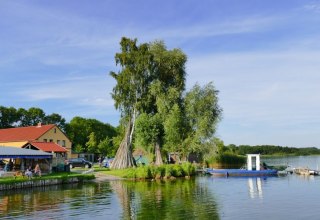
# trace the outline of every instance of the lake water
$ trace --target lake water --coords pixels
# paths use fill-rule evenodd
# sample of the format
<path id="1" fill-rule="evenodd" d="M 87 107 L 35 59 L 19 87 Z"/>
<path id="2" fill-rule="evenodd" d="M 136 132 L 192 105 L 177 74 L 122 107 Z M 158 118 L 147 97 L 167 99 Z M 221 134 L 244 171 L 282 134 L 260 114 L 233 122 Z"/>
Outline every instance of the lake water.
<path id="1" fill-rule="evenodd" d="M 311 176 L 307 177 L 295 175 L 289 175 L 284 177 L 252 178 L 235 177 L 231 178 L 219 178 L 208 176 L 202 176 L 187 180 L 181 179 L 174 181 L 149 181 L 143 182 L 121 181 L 110 181 L 49 187 L 43 188 L 36 188 L 11 192 L 0 192 L 0 219 L 132 219 L 257 219 L 319 219 L 320 176 Z M 279 165 L 288 164 L 294 167 L 301 166 L 308 166 L 315 169 L 320 163 L 320 157 L 306 157 L 263 158 L 269 165 Z"/>

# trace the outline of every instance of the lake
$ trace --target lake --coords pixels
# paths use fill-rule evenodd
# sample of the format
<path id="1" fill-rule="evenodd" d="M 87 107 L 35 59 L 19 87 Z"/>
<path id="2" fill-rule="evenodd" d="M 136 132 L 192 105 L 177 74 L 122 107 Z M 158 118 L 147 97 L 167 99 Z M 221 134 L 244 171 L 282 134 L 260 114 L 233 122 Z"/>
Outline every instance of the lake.
<path id="1" fill-rule="evenodd" d="M 206 176 L 201 176 L 187 180 L 183 179 L 172 181 L 141 181 L 137 182 L 127 181 L 110 181 L 58 186 L 53 186 L 42 188 L 37 188 L 8 192 L 0 192 L 0 219 L 7 219 L 120 219 L 225 219 L 319 219 L 320 176 L 311 176 L 305 177 L 292 174 L 284 177 L 250 178 L 239 177 L 221 178 Z M 297 157 L 265 158 L 261 159 L 270 165 L 279 165 L 288 164 L 294 167 L 305 166 L 316 169 L 320 161 L 320 156 L 310 156 L 306 157 Z"/>

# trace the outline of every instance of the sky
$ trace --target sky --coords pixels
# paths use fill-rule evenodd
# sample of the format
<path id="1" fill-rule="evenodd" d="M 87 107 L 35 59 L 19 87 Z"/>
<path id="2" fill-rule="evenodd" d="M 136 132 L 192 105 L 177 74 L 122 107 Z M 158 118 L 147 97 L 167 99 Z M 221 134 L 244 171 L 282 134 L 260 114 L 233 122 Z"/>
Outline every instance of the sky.
<path id="1" fill-rule="evenodd" d="M 198 0 L 137 0 L 133 1 L 109 0 L 54 0 L 0 0 L 0 105 L 7 107 L 24 108 L 37 107 L 43 109 L 46 114 L 57 113 L 69 121 L 76 116 L 96 119 L 115 126 L 119 124 L 120 113 L 115 108 L 110 94 L 116 82 L 109 74 L 110 71 L 118 71 L 114 58 L 115 53 L 120 52 L 119 44 L 121 37 L 138 38 L 138 44 L 162 39 L 169 49 L 180 48 L 188 57 L 186 68 L 187 76 L 186 83 L 188 91 L 195 83 L 203 85 L 211 81 L 219 92 L 219 104 L 223 110 L 223 116 L 217 130 L 216 136 L 223 140 L 225 144 L 248 145 L 260 145 L 265 144 L 295 147 L 320 147 L 320 1 L 296 0 Z"/>

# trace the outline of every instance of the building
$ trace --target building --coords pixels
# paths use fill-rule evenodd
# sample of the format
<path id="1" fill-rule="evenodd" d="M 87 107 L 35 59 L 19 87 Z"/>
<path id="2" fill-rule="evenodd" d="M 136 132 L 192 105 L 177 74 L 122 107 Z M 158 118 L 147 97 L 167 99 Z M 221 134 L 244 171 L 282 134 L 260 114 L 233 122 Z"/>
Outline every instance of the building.
<path id="1" fill-rule="evenodd" d="M 0 146 L 8 146 L 22 148 L 36 149 L 41 150 L 47 152 L 54 153 L 56 157 L 71 158 L 71 148 L 72 144 L 68 137 L 54 124 L 46 125 L 42 125 L 40 122 L 37 126 L 21 127 L 4 129 L 0 129 Z"/>

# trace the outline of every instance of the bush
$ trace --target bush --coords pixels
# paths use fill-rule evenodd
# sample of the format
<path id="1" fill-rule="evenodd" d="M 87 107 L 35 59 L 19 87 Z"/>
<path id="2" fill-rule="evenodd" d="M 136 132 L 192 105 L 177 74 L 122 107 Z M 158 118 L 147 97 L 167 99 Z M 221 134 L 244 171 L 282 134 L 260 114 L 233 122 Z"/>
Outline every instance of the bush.
<path id="1" fill-rule="evenodd" d="M 174 176 L 173 173 L 174 175 L 173 170 L 173 166 L 171 165 L 165 165 L 165 177 L 167 178 L 171 178 L 169 177 Z"/>
<path id="2" fill-rule="evenodd" d="M 166 172 L 166 168 L 165 165 L 163 165 L 156 168 L 156 178 L 161 177 L 161 178 L 165 176 Z"/>
<path id="3" fill-rule="evenodd" d="M 184 171 L 182 168 L 182 166 L 177 164 L 174 164 L 173 167 L 173 176 L 176 177 L 180 177 L 185 176 Z"/>
<path id="4" fill-rule="evenodd" d="M 142 179 L 157 179 L 162 178 L 179 177 L 190 176 L 195 175 L 195 166 L 190 163 L 184 163 L 180 165 L 178 164 L 171 165 L 173 164 L 168 164 L 160 166 L 140 166 L 135 168 L 131 168 L 120 170 L 116 170 L 106 171 L 106 174 L 107 173 L 125 178 Z"/>
<path id="5" fill-rule="evenodd" d="M 242 166 L 246 161 L 246 157 L 244 156 L 240 156 L 230 152 L 227 152 L 216 155 L 215 157 L 211 158 L 207 161 L 206 161 L 207 163 L 212 165 L 217 166 L 220 168 L 238 168 Z"/>
<path id="6" fill-rule="evenodd" d="M 196 171 L 195 165 L 194 167 L 191 163 L 187 162 L 185 163 L 183 163 L 182 166 L 183 171 L 186 176 L 191 176 L 195 174 L 195 169 Z"/>
<path id="7" fill-rule="evenodd" d="M 124 173 L 125 173 L 124 176 L 126 178 L 137 178 L 136 172 L 137 173 L 136 169 L 139 169 L 137 168 L 129 168 L 127 169 L 126 169 Z M 121 171 L 122 173 L 122 170 Z"/>

